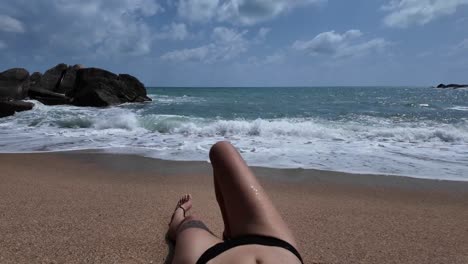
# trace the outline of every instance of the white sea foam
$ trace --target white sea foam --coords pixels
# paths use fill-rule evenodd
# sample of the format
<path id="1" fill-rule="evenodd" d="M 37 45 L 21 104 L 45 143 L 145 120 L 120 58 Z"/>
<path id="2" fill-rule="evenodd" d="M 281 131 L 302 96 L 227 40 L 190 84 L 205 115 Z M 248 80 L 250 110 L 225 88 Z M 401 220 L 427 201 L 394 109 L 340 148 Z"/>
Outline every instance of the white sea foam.
<path id="1" fill-rule="evenodd" d="M 156 95 L 149 95 L 149 97 L 157 103 L 160 104 L 174 104 L 195 103 L 201 103 L 206 102 L 204 98 L 189 96 L 185 95 L 181 96 L 176 96 L 160 95 L 154 96 Z"/>
<path id="2" fill-rule="evenodd" d="M 284 168 L 310 168 L 365 173 L 389 174 L 468 181 L 468 121 L 453 125 L 438 123 L 432 121 L 404 122 L 381 118 L 362 116 L 358 116 L 353 120 L 330 121 L 325 119 L 309 118 L 238 120 L 208 119 L 174 115 L 142 115 L 139 111 L 119 107 L 102 109 L 61 106 L 49 107 L 36 102 L 36 107 L 31 111 L 18 113 L 13 117 L 0 119 L 0 147 L 3 152 L 51 151 L 101 148 L 117 152 L 130 152 L 152 157 L 174 160 L 206 160 L 211 145 L 219 140 L 229 140 L 240 150 L 250 165 Z"/>
<path id="3" fill-rule="evenodd" d="M 455 107 L 447 108 L 451 110 L 464 111 L 468 111 L 468 106 L 453 106 Z"/>

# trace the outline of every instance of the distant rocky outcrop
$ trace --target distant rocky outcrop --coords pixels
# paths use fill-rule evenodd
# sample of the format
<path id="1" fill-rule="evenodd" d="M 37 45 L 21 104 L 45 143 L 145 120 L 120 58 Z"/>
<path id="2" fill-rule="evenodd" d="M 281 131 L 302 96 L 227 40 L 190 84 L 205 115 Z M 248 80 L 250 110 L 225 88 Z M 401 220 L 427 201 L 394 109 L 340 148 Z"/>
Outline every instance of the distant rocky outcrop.
<path id="1" fill-rule="evenodd" d="M 468 84 L 450 84 L 446 85 L 444 84 L 440 84 L 435 88 L 446 89 L 455 89 L 464 88 L 468 88 Z"/>
<path id="2" fill-rule="evenodd" d="M 147 97 L 146 90 L 143 84 L 134 77 L 126 74 L 117 75 L 108 71 L 96 68 L 87 68 L 83 69 L 79 69 L 76 74 L 75 88 L 66 94 L 72 98 L 72 104 L 79 106 L 98 106 L 100 107 L 120 104 L 130 102 L 140 102 L 151 101 L 151 99 Z"/>
<path id="3" fill-rule="evenodd" d="M 0 73 L 0 98 L 9 99 L 24 99 L 27 95 L 27 82 L 29 78 L 29 73 L 26 69 L 20 68 L 13 68 Z"/>
<path id="4" fill-rule="evenodd" d="M 19 101 L 0 101 L 0 118 L 8 116 L 13 115 L 17 112 L 25 111 L 30 110 L 34 107 L 34 104 L 29 102 Z"/>
<path id="5" fill-rule="evenodd" d="M 68 65 L 61 63 L 43 73 L 35 72 L 31 76 L 27 70 L 20 68 L 13 68 L 0 73 L 0 117 L 8 116 L 20 111 L 30 110 L 34 104 L 26 102 L 19 101 L 28 98 L 33 99 L 47 105 L 58 105 L 69 104 L 79 106 L 85 106 L 102 107 L 132 102 L 142 102 L 151 101 L 146 92 L 144 85 L 136 78 L 127 74 L 122 74 L 118 75 L 102 69 L 96 68 L 85 68 L 81 65 L 68 66 Z"/>

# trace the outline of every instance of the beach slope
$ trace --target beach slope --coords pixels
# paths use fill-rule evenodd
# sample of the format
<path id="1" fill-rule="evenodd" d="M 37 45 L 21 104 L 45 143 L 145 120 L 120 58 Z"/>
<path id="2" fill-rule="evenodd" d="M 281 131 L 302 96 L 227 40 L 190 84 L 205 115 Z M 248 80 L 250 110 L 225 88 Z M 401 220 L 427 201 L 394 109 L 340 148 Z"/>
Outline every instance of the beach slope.
<path id="1" fill-rule="evenodd" d="M 222 234 L 222 221 L 213 190 L 210 164 L 201 162 L 182 162 L 164 161 L 134 156 L 87 153 L 49 153 L 45 154 L 0 154 L 0 263 L 164 263 L 170 259 L 171 248 L 164 239 L 168 222 L 178 198 L 186 192 L 194 196 L 194 210 L 218 236 Z M 309 170 L 285 170 L 254 168 L 272 199 L 297 237 L 305 263 L 468 263 L 468 183 L 437 181 L 385 176 L 361 175 Z"/>

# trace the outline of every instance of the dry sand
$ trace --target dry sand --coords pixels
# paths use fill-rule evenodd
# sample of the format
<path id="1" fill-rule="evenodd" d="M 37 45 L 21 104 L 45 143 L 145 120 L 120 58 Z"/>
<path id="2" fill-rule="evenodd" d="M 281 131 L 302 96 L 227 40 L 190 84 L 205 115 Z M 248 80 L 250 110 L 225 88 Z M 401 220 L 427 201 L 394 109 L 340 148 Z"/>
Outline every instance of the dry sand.
<path id="1" fill-rule="evenodd" d="M 171 251 L 164 238 L 168 220 L 180 195 L 188 192 L 194 196 L 194 210 L 216 234 L 222 234 L 221 216 L 215 200 L 209 164 L 201 162 L 170 162 L 125 155 L 78 153 L 52 153 L 48 154 L 0 154 L 0 263 L 164 263 Z M 281 170 L 254 168 L 271 197 L 297 237 L 306 263 L 468 263 L 468 183 L 421 180 L 400 177 L 360 175 L 309 170 Z"/>

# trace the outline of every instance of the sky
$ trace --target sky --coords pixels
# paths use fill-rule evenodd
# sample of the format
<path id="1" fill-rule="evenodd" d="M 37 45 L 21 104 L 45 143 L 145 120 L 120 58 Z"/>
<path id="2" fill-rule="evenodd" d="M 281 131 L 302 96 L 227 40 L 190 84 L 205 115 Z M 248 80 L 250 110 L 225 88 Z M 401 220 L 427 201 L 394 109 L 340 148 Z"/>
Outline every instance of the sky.
<path id="1" fill-rule="evenodd" d="M 0 5 L 0 71 L 15 67 L 23 67 L 31 71 L 44 71 L 59 63 L 74 64 L 103 68 L 118 73 L 129 73 L 137 77 L 147 86 L 364 86 L 427 86 L 442 83 L 468 83 L 468 0 L 172 0 L 1 0 Z"/>

